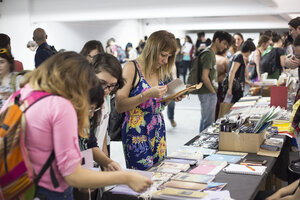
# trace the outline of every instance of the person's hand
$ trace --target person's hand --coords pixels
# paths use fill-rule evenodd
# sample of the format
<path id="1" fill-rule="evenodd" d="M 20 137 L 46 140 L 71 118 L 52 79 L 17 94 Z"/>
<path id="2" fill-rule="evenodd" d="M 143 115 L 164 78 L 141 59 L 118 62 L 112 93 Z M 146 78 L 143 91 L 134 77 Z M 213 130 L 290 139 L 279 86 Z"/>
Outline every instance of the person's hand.
<path id="1" fill-rule="evenodd" d="M 288 68 L 294 69 L 298 67 L 299 67 L 300 63 L 300 59 L 297 58 L 293 55 L 290 54 L 286 57 L 285 62 L 285 66 L 290 67 Z"/>
<path id="2" fill-rule="evenodd" d="M 232 89 L 228 89 L 227 92 L 227 97 L 231 97 L 232 95 Z"/>
<path id="3" fill-rule="evenodd" d="M 163 86 L 157 86 L 153 87 L 149 90 L 151 90 L 151 96 L 154 98 L 162 98 L 167 91 L 167 86 L 165 85 Z"/>
<path id="4" fill-rule="evenodd" d="M 153 183 L 153 181 L 146 177 L 134 172 L 128 172 L 129 174 L 129 176 L 127 180 L 127 185 L 132 189 L 135 191 L 140 193 L 146 191 Z"/>
<path id="5" fill-rule="evenodd" d="M 105 167 L 103 167 L 104 171 L 120 171 L 121 169 L 121 167 L 117 162 L 113 161 L 111 162 Z"/>
<path id="6" fill-rule="evenodd" d="M 183 94 L 184 95 L 181 95 L 177 97 L 174 99 L 176 102 L 180 101 L 187 96 Z"/>

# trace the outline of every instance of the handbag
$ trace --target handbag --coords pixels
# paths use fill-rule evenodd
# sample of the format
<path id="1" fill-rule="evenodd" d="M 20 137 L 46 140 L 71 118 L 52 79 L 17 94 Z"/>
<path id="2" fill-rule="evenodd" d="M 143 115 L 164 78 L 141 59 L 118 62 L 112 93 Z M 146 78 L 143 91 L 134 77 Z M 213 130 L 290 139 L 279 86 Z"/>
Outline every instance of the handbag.
<path id="1" fill-rule="evenodd" d="M 241 81 L 242 74 L 243 70 L 240 70 L 240 76 L 238 78 L 234 77 L 233 82 L 232 89 L 232 93 L 238 92 L 239 91 L 243 91 L 243 89 Z M 224 99 L 226 95 L 228 90 L 229 84 L 229 72 L 228 72 L 222 83 L 223 91 L 222 90 L 223 94 Z"/>
<path id="2" fill-rule="evenodd" d="M 125 113 L 118 113 L 115 106 L 115 98 L 114 96 L 111 100 L 110 104 L 111 106 L 111 111 L 109 115 L 108 131 L 108 135 L 110 136 L 111 141 L 120 141 L 122 140 L 122 136 L 121 133 L 123 121 L 124 121 Z M 138 72 L 136 62 L 137 61 L 131 61 L 134 63 L 135 67 L 135 72 L 134 77 L 132 82 L 131 91 L 134 87 L 134 85 Z"/>

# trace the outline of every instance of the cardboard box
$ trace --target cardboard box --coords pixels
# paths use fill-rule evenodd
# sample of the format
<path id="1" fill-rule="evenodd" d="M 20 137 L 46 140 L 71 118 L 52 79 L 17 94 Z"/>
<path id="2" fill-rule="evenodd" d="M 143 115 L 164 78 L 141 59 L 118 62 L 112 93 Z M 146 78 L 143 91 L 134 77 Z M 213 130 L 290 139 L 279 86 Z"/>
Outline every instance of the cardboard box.
<path id="1" fill-rule="evenodd" d="M 230 151 L 234 151 L 251 153 L 255 153 L 259 152 L 260 146 L 263 142 L 265 138 L 265 131 L 262 132 L 258 134 L 244 133 L 237 134 L 230 132 L 220 132 L 219 137 L 219 150 Z"/>

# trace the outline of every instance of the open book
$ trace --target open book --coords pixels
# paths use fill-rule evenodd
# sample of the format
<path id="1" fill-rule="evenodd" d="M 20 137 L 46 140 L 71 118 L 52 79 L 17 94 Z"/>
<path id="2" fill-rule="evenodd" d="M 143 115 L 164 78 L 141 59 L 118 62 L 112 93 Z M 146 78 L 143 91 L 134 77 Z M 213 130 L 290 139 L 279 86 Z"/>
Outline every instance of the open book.
<path id="1" fill-rule="evenodd" d="M 175 99 L 175 98 L 185 94 L 187 94 L 190 92 L 201 88 L 203 83 L 201 81 L 200 83 L 186 88 L 186 87 L 182 81 L 178 78 L 174 80 L 167 84 L 168 88 L 167 93 L 166 93 L 164 98 L 163 99 L 159 101 L 159 103 L 162 102 L 167 102 L 167 101 Z"/>

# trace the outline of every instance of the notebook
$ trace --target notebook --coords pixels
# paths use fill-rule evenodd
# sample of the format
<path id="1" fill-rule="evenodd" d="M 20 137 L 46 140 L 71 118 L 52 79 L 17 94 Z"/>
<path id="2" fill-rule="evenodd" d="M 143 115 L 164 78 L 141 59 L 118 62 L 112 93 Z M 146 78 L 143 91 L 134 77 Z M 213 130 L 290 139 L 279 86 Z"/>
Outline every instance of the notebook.
<path id="1" fill-rule="evenodd" d="M 257 175 L 261 175 L 265 172 L 266 168 L 266 166 L 249 166 L 237 164 L 231 164 L 229 165 L 223 169 L 224 172 L 229 173 L 242 174 Z"/>

